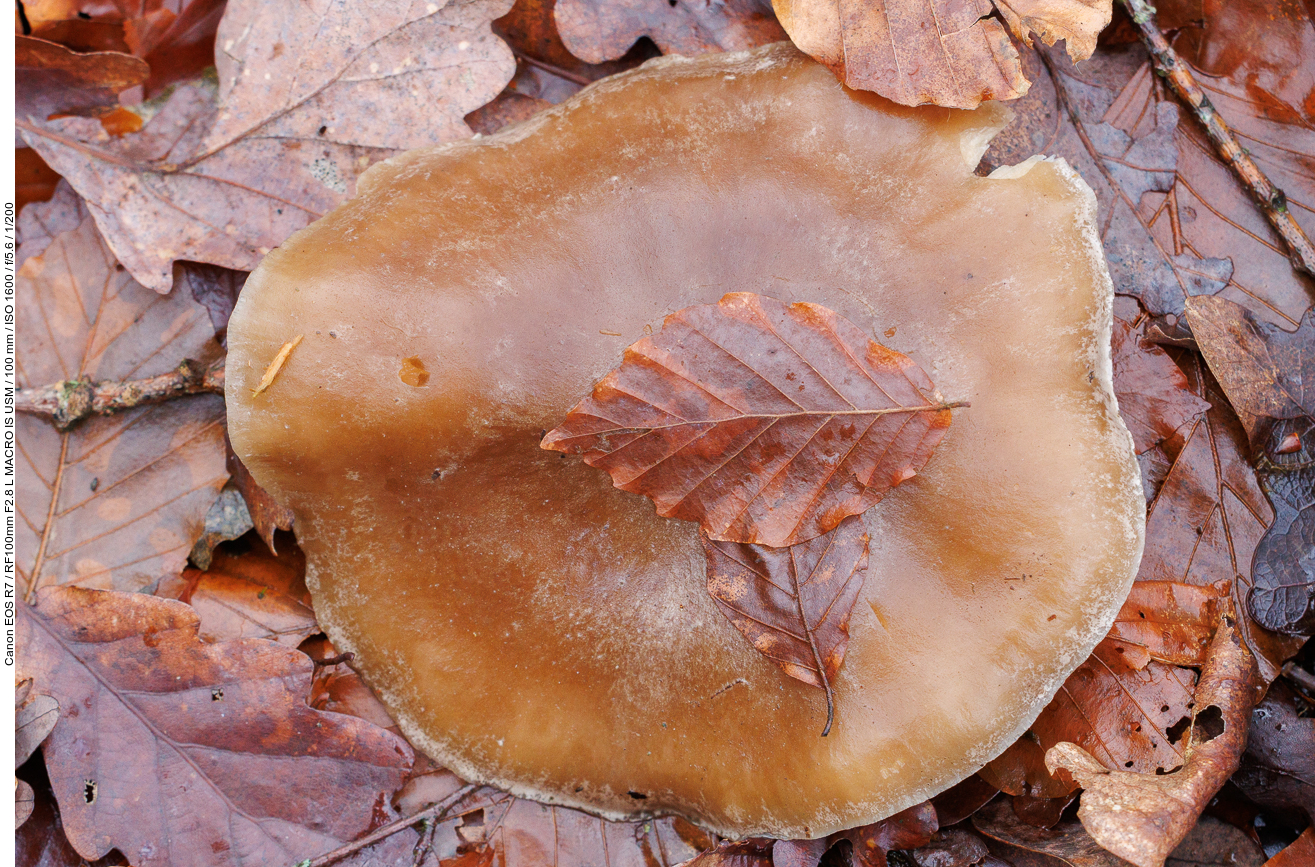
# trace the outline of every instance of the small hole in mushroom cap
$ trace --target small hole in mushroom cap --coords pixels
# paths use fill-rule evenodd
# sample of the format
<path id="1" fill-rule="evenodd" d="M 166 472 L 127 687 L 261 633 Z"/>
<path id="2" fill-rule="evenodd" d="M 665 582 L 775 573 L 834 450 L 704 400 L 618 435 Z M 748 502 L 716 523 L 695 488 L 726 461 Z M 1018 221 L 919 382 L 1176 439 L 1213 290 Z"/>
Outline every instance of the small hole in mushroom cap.
<path id="1" fill-rule="evenodd" d="M 422 387 L 426 385 L 430 375 L 419 356 L 413 356 L 403 360 L 398 376 L 405 384 L 415 387 Z"/>

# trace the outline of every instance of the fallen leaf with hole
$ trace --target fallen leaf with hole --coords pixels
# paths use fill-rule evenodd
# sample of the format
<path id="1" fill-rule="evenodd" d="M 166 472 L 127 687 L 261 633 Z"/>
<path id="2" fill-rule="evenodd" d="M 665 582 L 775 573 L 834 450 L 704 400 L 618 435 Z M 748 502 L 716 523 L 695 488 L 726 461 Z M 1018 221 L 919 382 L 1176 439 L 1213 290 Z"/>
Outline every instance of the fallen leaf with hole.
<path id="1" fill-rule="evenodd" d="M 1246 744 L 1246 733 L 1254 695 L 1255 663 L 1230 618 L 1222 618 L 1203 668 L 1186 737 L 1182 767 L 1160 776 L 1106 768 L 1086 751 L 1072 743 L 1062 743 L 1048 750 L 1045 760 L 1052 773 L 1061 770 L 1071 775 L 1083 789 L 1078 815 L 1085 828 L 1103 847 L 1141 867 L 1159 867 L 1189 832 L 1212 797 L 1236 769 Z"/>

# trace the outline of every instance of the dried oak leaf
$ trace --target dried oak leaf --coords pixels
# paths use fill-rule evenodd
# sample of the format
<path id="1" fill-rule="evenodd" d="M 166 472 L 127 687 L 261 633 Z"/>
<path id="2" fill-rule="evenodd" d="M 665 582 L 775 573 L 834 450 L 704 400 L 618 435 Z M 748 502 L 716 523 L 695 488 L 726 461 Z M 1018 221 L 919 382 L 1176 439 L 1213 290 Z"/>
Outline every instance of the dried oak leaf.
<path id="1" fill-rule="evenodd" d="M 1096 46 L 1096 35 L 1111 21 L 1111 0 L 933 0 L 923 3 L 898 0 L 882 3 L 849 3 L 838 0 L 772 0 L 781 24 L 799 48 L 830 68 L 849 88 L 874 91 L 903 105 L 933 104 L 946 107 L 973 108 L 985 100 L 1019 98 L 1030 86 L 1005 27 L 991 13 L 997 10 L 1015 36 L 1030 46 L 1034 34 L 1050 45 L 1063 38 L 1074 61 L 1090 58 Z"/>
<path id="2" fill-rule="evenodd" d="M 47 741 L 46 762 L 69 840 L 83 857 L 95 859 L 117 847 L 134 865 L 186 867 L 291 863 L 351 839 L 368 828 L 375 810 L 401 783 L 412 761 L 411 750 L 401 738 L 354 718 L 320 713 L 304 704 L 312 667 L 305 655 L 266 641 L 245 640 L 207 646 L 197 638 L 198 617 L 186 604 L 141 595 L 64 587 L 43 592 L 36 608 L 20 605 L 17 623 L 25 670 L 53 692 L 66 711 Z"/>
<path id="3" fill-rule="evenodd" d="M 55 186 L 53 194 L 49 200 L 35 204 L 22 210 L 18 216 L 16 237 L 18 244 L 16 255 L 16 267 L 21 267 L 27 259 L 42 253 L 58 235 L 78 228 L 89 217 L 85 203 L 65 180 L 60 179 Z M 35 152 L 30 149 L 23 149 L 28 152 Z"/>
<path id="4" fill-rule="evenodd" d="M 756 47 L 785 39 L 786 35 L 773 13 L 771 0 L 730 0 L 714 3 L 701 0 L 557 0 L 555 8 L 556 24 L 565 47 L 574 55 L 592 64 L 621 58 L 640 37 L 650 37 L 665 54 L 694 55 L 717 51 L 735 51 Z"/>
<path id="5" fill-rule="evenodd" d="M 1043 828 L 1027 823 L 1017 816 L 1006 799 L 998 799 L 973 815 L 972 827 L 992 840 L 990 847 L 993 854 L 1006 858 L 1017 867 L 1051 867 L 1058 864 L 1068 867 L 1127 867 L 1127 862 L 1102 848 L 1077 821 L 1062 821 L 1052 828 Z"/>
<path id="6" fill-rule="evenodd" d="M 1137 48 L 1097 56 L 1079 70 L 1058 53 L 1040 48 L 1023 56 L 1037 83 L 1018 107 L 1018 119 L 989 148 L 984 160 L 987 166 L 1008 166 L 1035 153 L 1062 155 L 1075 167 L 1096 193 L 1104 249 L 1116 292 L 1137 297 L 1151 314 L 1181 317 L 1186 297 L 1219 293 L 1226 287 L 1234 266 L 1228 258 L 1204 258 L 1159 235 L 1153 225 L 1161 211 L 1148 207 L 1152 198 L 1159 204 L 1174 187 L 1179 150 L 1175 138 L 1182 114 L 1176 102 L 1156 102 L 1128 120 L 1126 106 L 1136 100 L 1126 93 L 1130 89 L 1137 93 L 1148 68 L 1145 64 L 1129 79 L 1129 61 L 1142 61 Z"/>
<path id="7" fill-rule="evenodd" d="M 112 250 L 140 282 L 162 294 L 172 287 L 172 261 L 183 259 L 248 271 L 273 247 L 350 196 L 357 178 L 368 166 L 402 150 L 469 137 L 463 115 L 489 101 L 510 78 L 513 64 L 509 49 L 489 30 L 489 22 L 507 9 L 507 0 L 456 0 L 425 6 L 402 1 L 337 3 L 326 7 L 232 0 L 218 31 L 217 88 L 205 81 L 177 87 L 141 132 L 110 141 L 84 118 L 22 124 L 24 138 L 85 197 Z"/>
<path id="8" fill-rule="evenodd" d="M 148 65 L 136 56 L 114 52 L 78 53 L 58 44 L 29 36 L 15 35 L 16 113 L 18 117 L 43 121 L 53 115 L 73 114 L 95 116 L 117 107 L 119 93 L 146 81 L 150 73 Z"/>
<path id="9" fill-rule="evenodd" d="M 1286 194 L 1288 210 L 1309 234 L 1315 234 L 1315 179 L 1310 156 L 1315 150 L 1315 30 L 1308 9 L 1299 3 L 1246 2 L 1208 4 L 1205 29 L 1185 28 L 1175 43 L 1189 63 L 1199 84 L 1261 169 Z M 1229 258 L 1234 269 L 1220 295 L 1243 305 L 1258 317 L 1294 329 L 1315 296 L 1315 279 L 1294 270 L 1285 247 L 1248 193 L 1203 134 L 1195 118 L 1183 112 L 1174 138 L 1178 152 L 1174 186 L 1168 196 L 1149 195 L 1141 212 L 1161 246 L 1203 259 Z M 1161 104 L 1174 102 L 1147 66 L 1134 75 L 1110 112 L 1110 122 L 1136 136 L 1143 134 Z"/>
<path id="10" fill-rule="evenodd" d="M 91 418 L 62 433 L 44 418 L 19 414 L 16 427 L 18 449 L 17 556 L 20 586 L 29 597 L 38 587 L 72 583 L 94 587 L 139 590 L 181 570 L 202 527 L 203 517 L 227 479 L 223 445 L 224 405 L 219 395 L 201 395 Z M 20 388 L 43 387 L 61 382 L 136 379 L 167 372 L 185 359 L 214 357 L 218 352 L 204 308 L 180 292 L 163 298 L 137 283 L 117 264 L 88 215 L 79 225 L 56 236 L 40 255 L 26 259 L 17 278 L 18 361 L 17 380 Z"/>
<path id="11" fill-rule="evenodd" d="M 588 464 L 608 471 L 616 487 L 653 498 L 659 515 L 698 522 L 710 539 L 782 547 L 809 540 L 836 527 L 845 517 L 861 514 L 923 466 L 951 423 L 950 407 L 936 391 L 927 375 L 909 358 L 877 344 L 846 319 L 817 304 L 784 302 L 751 293 L 730 293 L 717 304 L 691 306 L 668 316 L 658 334 L 640 340 L 625 351 L 621 366 L 596 383 L 593 393 L 569 412 L 565 421 L 543 438 L 542 448 L 582 455 Z"/>
<path id="12" fill-rule="evenodd" d="M 199 637 L 211 643 L 241 638 L 263 638 L 294 647 L 318 630 L 310 596 L 304 581 L 305 557 L 295 546 L 276 557 L 256 543 L 248 550 L 238 553 L 217 549 L 207 571 L 188 567 L 181 575 L 161 581 L 156 595 L 179 600 L 192 606 L 200 619 Z"/>
<path id="13" fill-rule="evenodd" d="M 1237 767 L 1246 743 L 1246 733 L 1254 695 L 1255 663 L 1230 618 L 1223 618 L 1211 644 L 1196 693 L 1190 726 L 1185 736 L 1184 766 L 1163 776 L 1108 769 L 1075 743 L 1061 743 L 1047 751 L 1046 762 L 1052 773 L 1061 769 L 1074 777 L 1083 790 L 1078 817 L 1093 838 L 1103 847 L 1141 867 L 1160 867 L 1192 828 L 1208 802 Z"/>
<path id="14" fill-rule="evenodd" d="M 1296 331 L 1290 332 L 1256 317 L 1245 307 L 1223 298 L 1198 298 L 1187 302 L 1187 318 L 1198 347 L 1247 432 L 1253 450 L 1257 455 L 1264 451 L 1274 422 L 1315 416 L 1315 309 L 1307 311 Z"/>
<path id="15" fill-rule="evenodd" d="M 472 867 L 487 858 L 500 867 L 540 867 L 547 864 L 592 865 L 599 867 L 673 867 L 704 857 L 717 841 L 682 818 L 665 818 L 629 822 L 605 820 L 573 809 L 516 798 L 498 790 L 483 787 L 463 798 L 440 824 L 433 840 L 433 859 L 439 863 L 455 867 L 455 859 L 465 857 L 461 864 Z M 464 783 L 446 770 L 413 779 L 397 798 L 399 809 L 408 816 L 455 793 Z M 764 840 L 752 847 L 766 851 L 766 861 L 753 863 L 758 867 L 771 867 L 772 840 Z M 737 867 L 754 867 L 746 860 Z"/>
<path id="16" fill-rule="evenodd" d="M 834 711 L 831 683 L 842 665 L 849 640 L 849 620 L 866 576 L 869 550 L 866 526 L 858 516 L 850 516 L 830 531 L 808 541 L 781 548 L 710 540 L 704 532 L 698 534 L 708 560 L 707 589 L 721 611 L 760 653 L 773 661 L 789 676 L 825 690 L 827 698 L 827 720 L 822 736 L 829 734 Z"/>

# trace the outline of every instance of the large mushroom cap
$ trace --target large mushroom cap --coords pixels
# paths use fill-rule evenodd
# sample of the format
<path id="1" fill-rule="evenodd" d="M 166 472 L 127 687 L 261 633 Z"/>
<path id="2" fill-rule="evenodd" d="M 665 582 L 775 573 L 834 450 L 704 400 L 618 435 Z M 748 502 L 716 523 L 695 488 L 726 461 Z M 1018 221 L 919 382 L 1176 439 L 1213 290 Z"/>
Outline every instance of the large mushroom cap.
<path id="1" fill-rule="evenodd" d="M 248 281 L 229 326 L 228 401 L 231 441 L 258 481 L 293 509 L 321 624 L 376 689 L 414 743 L 465 777 L 609 816 L 677 812 L 726 835 L 813 837 L 895 813 L 970 774 L 1019 736 L 1108 628 L 1137 571 L 1145 520 L 1137 467 L 1110 388 L 1111 287 L 1096 237 L 1093 194 L 1063 162 L 1035 161 L 992 180 L 971 173 L 1001 113 L 904 108 L 842 88 L 824 68 L 784 44 L 735 55 L 662 59 L 596 85 L 527 123 L 489 138 L 407 153 L 368 172 L 357 197 L 272 252 Z M 820 739 L 825 697 L 756 653 L 708 596 L 696 525 L 657 517 L 650 500 L 615 489 L 606 473 L 539 447 L 540 438 L 665 315 L 739 290 L 826 306 L 923 366 L 946 398 L 969 400 L 924 470 L 863 516 L 872 539 L 868 579 L 852 616 L 848 657 L 836 680 L 835 729 Z M 266 391 L 252 395 L 271 361 L 294 336 L 304 335 Z"/>

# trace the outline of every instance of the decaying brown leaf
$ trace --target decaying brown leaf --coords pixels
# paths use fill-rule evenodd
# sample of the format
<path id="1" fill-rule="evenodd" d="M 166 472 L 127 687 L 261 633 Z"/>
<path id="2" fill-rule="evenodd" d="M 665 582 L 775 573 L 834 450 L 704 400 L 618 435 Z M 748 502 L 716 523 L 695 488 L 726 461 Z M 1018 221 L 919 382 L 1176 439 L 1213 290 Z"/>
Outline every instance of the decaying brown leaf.
<path id="1" fill-rule="evenodd" d="M 198 619 L 188 605 L 141 595 L 63 587 L 43 592 L 36 608 L 19 607 L 18 630 L 26 673 L 49 687 L 66 711 L 46 744 L 46 762 L 68 838 L 83 857 L 94 859 L 117 847 L 135 865 L 288 865 L 367 830 L 377 805 L 401 784 L 413 757 L 403 740 L 355 718 L 320 713 L 304 704 L 312 667 L 305 655 L 269 642 L 244 640 L 208 646 L 197 639 Z"/>
<path id="2" fill-rule="evenodd" d="M 277 530 L 291 531 L 293 527 L 294 516 L 291 510 L 277 502 L 271 495 L 257 484 L 247 469 L 233 451 L 225 435 L 226 463 L 233 483 L 244 499 L 254 527 L 271 552 L 277 552 L 275 534 Z"/>
<path id="3" fill-rule="evenodd" d="M 986 846 L 974 832 L 965 828 L 954 828 L 941 831 L 928 844 L 904 853 L 917 867 L 975 867 L 983 862 L 989 854 Z"/>
<path id="4" fill-rule="evenodd" d="M 1031 46 L 1031 36 L 1040 36 L 1047 45 L 1064 38 L 1073 60 L 1084 60 L 1094 52 L 1096 36 L 1111 20 L 1110 0 L 977 0 L 970 2 L 892 0 L 884 4 L 846 3 L 839 0 L 773 0 L 781 24 L 799 48 L 827 66 L 850 88 L 874 91 L 901 104 L 973 108 L 986 99 L 1013 99 L 1027 92 L 1029 84 L 1005 27 L 990 14 L 997 10 L 1016 36 Z"/>
<path id="5" fill-rule="evenodd" d="M 29 36 L 15 35 L 16 86 L 16 115 L 43 121 L 53 115 L 74 114 L 93 116 L 110 110 L 118 105 L 118 93 L 147 81 L 150 70 L 146 63 L 131 55 L 113 52 L 78 53 L 58 44 Z"/>
<path id="6" fill-rule="evenodd" d="M 695 55 L 715 51 L 737 51 L 786 39 L 786 33 L 777 22 L 770 0 L 726 0 L 716 3 L 694 0 L 557 0 L 555 7 L 556 22 L 564 45 L 574 55 L 592 64 L 621 58 L 640 37 L 650 37 L 665 54 Z"/>
<path id="7" fill-rule="evenodd" d="M 223 542 L 238 539 L 254 527 L 244 499 L 230 479 L 205 515 L 202 533 L 195 542 L 189 555 L 190 562 L 204 571 L 210 568 L 216 546 Z"/>
<path id="8" fill-rule="evenodd" d="M 27 415 L 18 416 L 17 554 L 20 586 L 29 597 L 38 587 L 72 583 L 93 587 L 139 590 L 180 571 L 202 527 L 202 520 L 226 480 L 223 445 L 223 401 L 208 394 L 89 419 L 62 434 L 45 419 Z M 185 358 L 207 358 L 219 353 L 204 308 L 180 292 L 164 298 L 140 286 L 115 260 L 86 214 L 76 227 L 58 234 L 39 256 L 27 258 L 17 278 L 18 378 L 19 387 L 42 387 L 62 382 L 70 390 L 96 380 L 134 379 L 166 372 Z"/>
<path id="9" fill-rule="evenodd" d="M 208 569 L 186 568 L 180 576 L 162 581 L 156 595 L 179 600 L 192 606 L 200 619 L 199 638 L 212 643 L 241 638 L 262 638 L 295 647 L 317 630 L 311 599 L 304 582 L 305 556 L 294 546 L 277 557 L 254 542 L 250 549 L 236 554 L 223 548 L 216 551 Z"/>
<path id="10" fill-rule="evenodd" d="M 207 310 L 215 330 L 217 340 L 226 348 L 226 335 L 227 325 L 238 296 L 245 283 L 247 273 L 201 263 L 183 262 L 178 265 L 176 275 L 177 281 L 176 290 L 188 293 Z"/>
<path id="11" fill-rule="evenodd" d="M 66 181 L 59 179 L 50 199 L 24 208 L 19 215 L 16 234 L 18 243 L 16 266 L 20 268 L 26 260 L 43 252 L 58 235 L 78 228 L 89 216 L 84 202 Z M 22 150 L 33 152 L 29 147 Z"/>
<path id="12" fill-rule="evenodd" d="M 549 864 L 607 867 L 672 867 L 679 864 L 720 860 L 709 855 L 717 840 L 682 819 L 665 818 L 630 822 L 607 821 L 576 810 L 519 799 L 485 786 L 464 797 L 437 827 L 427 865 L 461 865 L 492 864 L 502 867 L 534 867 Z M 426 777 L 414 778 L 399 796 L 399 808 L 408 816 L 455 793 L 464 784 L 447 770 L 428 775 L 431 785 L 423 785 Z M 750 859 L 726 867 L 771 867 L 772 840 L 755 841 L 744 847 Z M 765 853 L 764 860 L 755 860 L 754 852 Z"/>
<path id="13" fill-rule="evenodd" d="M 1186 432 L 1184 445 L 1148 514 L 1147 541 L 1138 580 L 1181 582 L 1202 587 L 1212 586 L 1227 576 L 1233 576 L 1232 595 L 1234 611 L 1245 611 L 1254 581 L 1251 566 L 1254 552 L 1274 514 L 1261 490 L 1250 464 L 1246 435 L 1216 383 L 1195 356 L 1183 354 L 1178 358 L 1195 392 L 1213 407 Z M 1237 628 L 1255 658 L 1263 681 L 1272 681 L 1281 666 L 1300 646 L 1300 640 L 1266 631 L 1248 617 L 1239 618 Z"/>
<path id="14" fill-rule="evenodd" d="M 1196 420 L 1209 408 L 1209 404 L 1193 393 L 1185 376 L 1163 349 L 1145 342 L 1145 320 L 1135 325 L 1115 318 L 1112 336 L 1112 356 L 1115 392 L 1119 403 L 1119 412 L 1133 437 L 1135 447 L 1139 455 L 1167 440 L 1181 440 L 1183 428 Z"/>
<path id="15" fill-rule="evenodd" d="M 1246 742 L 1247 727 L 1254 695 L 1255 664 L 1230 618 L 1222 618 L 1211 647 L 1195 697 L 1190 726 L 1185 738 L 1183 767 L 1163 776 L 1108 769 L 1076 744 L 1062 743 L 1048 750 L 1045 760 L 1052 773 L 1060 769 L 1072 775 L 1083 790 L 1078 816 L 1087 830 L 1103 847 L 1141 867 L 1160 867 L 1190 830 L 1212 796 L 1237 767 Z"/>
<path id="16" fill-rule="evenodd" d="M 787 304 L 752 293 L 730 293 L 717 304 L 688 307 L 667 317 L 659 334 L 641 339 L 625 351 L 623 362 L 542 441 L 543 448 L 582 455 L 587 463 L 610 473 L 617 488 L 652 497 L 660 515 L 698 522 L 710 539 L 782 547 L 811 539 L 836 527 L 847 516 L 860 514 L 923 466 L 951 423 L 950 407 L 913 360 L 877 344 L 846 319 L 816 304 Z"/>
<path id="17" fill-rule="evenodd" d="M 1289 332 L 1269 322 L 1259 320 L 1241 305 L 1223 298 L 1199 298 L 1188 301 L 1187 318 L 1201 352 L 1247 432 L 1255 455 L 1280 444 L 1267 442 L 1274 422 L 1315 417 L 1315 310 L 1308 310 L 1296 332 Z"/>
<path id="18" fill-rule="evenodd" d="M 19 213 L 20 220 L 27 205 L 35 203 L 48 201 L 54 194 L 56 187 L 61 179 L 59 175 L 44 162 L 36 151 L 27 147 L 18 147 L 15 152 L 15 206 Z"/>
<path id="19" fill-rule="evenodd" d="M 888 862 L 887 855 L 894 850 L 916 849 L 929 843 L 939 828 L 937 812 L 930 802 L 923 802 L 878 822 L 843 832 L 834 836 L 852 841 L 855 862 L 860 867 L 887 867 Z"/>
<path id="20" fill-rule="evenodd" d="M 708 561 L 708 590 L 722 612 L 757 649 L 793 678 L 823 689 L 827 696 L 827 720 L 821 736 L 829 734 L 834 710 L 831 683 L 842 664 L 848 643 L 850 616 L 866 576 L 868 557 L 868 535 L 862 519 L 851 515 L 832 530 L 809 541 L 782 548 L 710 540 L 704 533 L 699 533 Z"/>
<path id="21" fill-rule="evenodd" d="M 973 815 L 972 824 L 975 829 L 992 840 L 991 851 L 1006 858 L 1019 867 L 1127 867 L 1127 862 L 1102 848 L 1075 819 L 1063 821 L 1051 828 L 1043 828 L 1026 822 L 1017 816 L 1006 799 L 998 799 Z"/>
<path id="22" fill-rule="evenodd" d="M 1315 821 L 1315 718 L 1301 714 L 1310 706 L 1280 679 L 1271 685 L 1263 701 L 1253 710 L 1246 751 L 1239 769 L 1232 780 L 1251 800 L 1298 828 L 1302 823 Z"/>
<path id="23" fill-rule="evenodd" d="M 248 271 L 268 250 L 351 195 L 357 178 L 368 166 L 401 150 L 468 137 L 463 115 L 487 102 L 510 79 L 513 65 L 509 50 L 489 31 L 489 22 L 508 8 L 507 0 L 450 0 L 445 4 L 347 2 L 323 8 L 233 0 L 228 5 L 218 32 L 217 89 L 204 81 L 178 87 L 140 133 L 109 141 L 85 120 L 77 118 L 23 125 L 25 139 L 86 198 L 112 250 L 140 282 L 158 292 L 170 291 L 173 260 L 184 259 Z"/>
<path id="24" fill-rule="evenodd" d="M 21 765 L 28 760 L 53 729 L 59 718 L 59 705 L 56 699 L 49 695 L 37 693 L 28 695 L 25 700 L 18 702 L 15 713 L 15 766 Z"/>
<path id="25" fill-rule="evenodd" d="M 1315 863 L 1315 826 L 1307 828 L 1298 839 L 1268 861 L 1264 867 L 1308 867 L 1311 863 Z"/>

